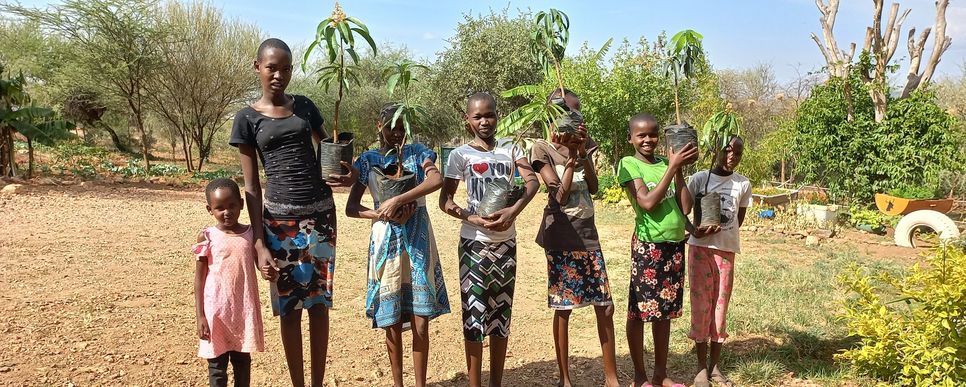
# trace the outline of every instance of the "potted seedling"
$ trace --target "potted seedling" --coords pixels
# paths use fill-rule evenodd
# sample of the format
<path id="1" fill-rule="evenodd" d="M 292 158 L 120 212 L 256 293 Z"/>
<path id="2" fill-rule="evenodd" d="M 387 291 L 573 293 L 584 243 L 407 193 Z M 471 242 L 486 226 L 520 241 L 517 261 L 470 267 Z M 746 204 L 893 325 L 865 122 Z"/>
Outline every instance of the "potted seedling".
<path id="1" fill-rule="evenodd" d="M 322 176 L 327 178 L 331 174 L 342 174 L 346 173 L 340 162 L 351 163 L 353 155 L 352 147 L 353 135 L 347 132 L 340 133 L 339 128 L 340 109 L 344 96 L 349 92 L 351 84 L 360 85 L 357 73 L 359 56 L 355 48 L 357 38 L 363 39 L 369 46 L 375 56 L 376 47 L 367 27 L 359 20 L 344 13 L 337 1 L 332 15 L 318 24 L 315 40 L 310 44 L 305 53 L 302 64 L 302 72 L 307 72 L 307 66 L 311 54 L 316 47 L 326 47 L 328 64 L 314 71 L 318 76 L 317 82 L 328 92 L 333 83 L 337 85 L 337 93 L 331 138 L 323 140 L 319 149 L 319 159 Z M 351 64 L 346 63 L 346 55 L 351 59 Z"/>
<path id="2" fill-rule="evenodd" d="M 389 121 L 381 124 L 392 127 L 401 122 L 405 129 L 403 139 L 398 146 L 388 151 L 386 156 L 396 154 L 396 162 L 385 166 L 373 166 L 371 173 L 375 173 L 375 185 L 370 188 L 374 197 L 378 202 L 382 202 L 413 189 L 416 185 L 415 172 L 405 170 L 403 148 L 408 138 L 413 137 L 412 127 L 418 124 L 421 117 L 425 117 L 427 113 L 423 107 L 412 102 L 410 98 L 410 83 L 416 80 L 412 73 L 414 69 L 421 69 L 428 70 L 427 67 L 407 60 L 403 60 L 390 66 L 384 70 L 383 76 L 387 81 L 387 89 L 390 99 L 398 89 L 402 91 L 402 101 L 395 104 L 395 112 Z"/>
<path id="3" fill-rule="evenodd" d="M 692 79 L 696 73 L 699 65 L 704 59 L 702 44 L 703 36 L 695 31 L 688 29 L 676 33 L 671 39 L 667 53 L 668 61 L 665 75 L 672 78 L 674 86 L 675 124 L 665 128 L 665 136 L 672 150 L 677 153 L 686 144 L 691 143 L 697 146 L 697 133 L 695 129 L 681 119 L 679 91 L 680 77 L 688 80 Z"/>
<path id="4" fill-rule="evenodd" d="M 522 106 L 509 114 L 497 123 L 497 137 L 515 137 L 514 142 L 523 144 L 525 149 L 529 149 L 533 142 L 523 138 L 528 130 L 536 124 L 541 127 L 544 138 L 549 140 L 553 130 L 564 136 L 572 136 L 577 127 L 554 127 L 553 123 L 562 115 L 569 116 L 571 120 L 583 122 L 583 117 L 580 112 L 569 109 L 564 100 L 564 83 L 561 65 L 569 38 L 569 18 L 564 12 L 554 9 L 536 13 L 530 41 L 530 51 L 544 69 L 547 78 L 553 79 L 554 86 L 552 90 L 557 90 L 557 96 L 548 101 L 546 97 L 547 91 L 540 85 L 521 85 L 500 93 L 504 98 L 523 97 L 530 98 L 532 102 Z"/>
<path id="5" fill-rule="evenodd" d="M 530 149 L 533 143 L 532 139 L 525 138 L 528 132 L 535 124 L 541 127 L 544 139 L 549 140 L 554 132 L 564 137 L 563 142 L 572 141 L 577 127 L 585 120 L 580 112 L 569 108 L 565 102 L 564 83 L 561 65 L 569 39 L 569 18 L 564 12 L 554 9 L 536 13 L 530 41 L 530 51 L 541 65 L 547 77 L 553 81 L 557 96 L 548 100 L 545 96 L 547 92 L 542 85 L 522 85 L 500 93 L 504 98 L 523 97 L 531 98 L 531 102 L 517 109 L 498 122 L 497 127 L 497 136 L 511 139 L 499 141 L 497 146 L 512 146 L 519 143 L 526 151 Z M 497 179 L 486 184 L 483 198 L 478 207 L 478 213 L 484 217 L 512 205 L 523 196 L 524 188 L 515 182 L 516 166 L 515 163 L 507 180 Z M 565 121 L 572 124 L 566 125 L 555 125 Z"/>
<path id="6" fill-rule="evenodd" d="M 481 217 L 486 217 L 498 211 L 511 206 L 523 197 L 525 190 L 523 186 L 517 184 L 515 177 L 517 171 L 515 161 L 511 161 L 511 170 L 506 179 L 494 179 L 486 183 L 484 187 L 484 194 L 477 207 L 477 212 Z M 497 142 L 497 147 L 510 147 L 514 146 L 514 142 L 508 139 Z"/>
<path id="7" fill-rule="evenodd" d="M 741 130 L 739 117 L 732 110 L 718 111 L 710 117 L 703 127 L 703 133 L 700 146 L 704 151 L 704 158 L 711 160 L 707 178 L 703 189 L 696 193 L 695 219 L 698 227 L 703 228 L 720 225 L 721 219 L 721 200 L 719 192 L 708 192 L 711 172 L 715 165 L 715 161 L 719 153 L 727 147 L 734 136 L 740 135 Z"/>
<path id="8" fill-rule="evenodd" d="M 856 207 L 850 208 L 849 219 L 853 226 L 856 228 L 873 234 L 882 235 L 886 234 L 886 222 L 882 214 L 875 210 L 863 209 Z"/>

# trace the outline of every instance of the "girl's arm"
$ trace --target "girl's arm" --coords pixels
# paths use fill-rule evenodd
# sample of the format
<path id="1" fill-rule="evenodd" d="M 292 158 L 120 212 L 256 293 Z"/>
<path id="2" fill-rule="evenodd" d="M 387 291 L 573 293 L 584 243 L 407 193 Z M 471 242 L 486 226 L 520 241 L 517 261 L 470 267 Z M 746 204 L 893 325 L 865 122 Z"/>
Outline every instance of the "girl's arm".
<path id="1" fill-rule="evenodd" d="M 667 190 L 672 182 L 675 171 L 669 168 L 653 190 L 649 190 L 641 178 L 636 178 L 625 183 L 624 186 L 632 195 L 635 199 L 639 207 L 648 212 L 654 210 L 666 196 Z"/>
<path id="2" fill-rule="evenodd" d="M 746 217 L 747 209 L 747 207 L 739 207 L 738 215 L 739 227 L 741 227 Z"/>
<path id="3" fill-rule="evenodd" d="M 583 165 L 584 175 L 585 182 L 587 183 L 589 193 L 593 195 L 597 193 L 599 189 L 599 183 L 598 178 L 593 160 L 589 153 L 584 155 Z"/>
<path id="4" fill-rule="evenodd" d="M 553 165 L 547 163 L 541 162 L 539 172 L 540 176 L 543 180 L 548 190 L 554 197 L 557 203 L 566 203 L 569 197 L 570 186 L 572 183 L 574 164 L 572 159 L 568 159 L 564 172 L 563 181 L 558 177 Z"/>
<path id="5" fill-rule="evenodd" d="M 346 216 L 356 218 L 371 219 L 375 220 L 380 218 L 378 212 L 361 205 L 361 198 L 368 188 L 359 182 L 355 182 L 352 187 L 348 197 L 345 210 Z"/>
<path id="6" fill-rule="evenodd" d="M 479 227 L 485 227 L 485 222 L 480 216 L 462 208 L 454 201 L 454 196 L 460 181 L 457 179 L 447 177 L 443 179 L 443 183 L 440 192 L 439 208 L 445 213 L 458 219 L 466 221 Z"/>
<path id="7" fill-rule="evenodd" d="M 428 158 L 423 161 L 421 166 L 424 172 L 425 177 L 422 183 L 410 190 L 396 197 L 391 198 L 380 204 L 378 214 L 382 216 L 390 216 L 395 213 L 401 206 L 414 201 L 440 189 L 443 184 L 443 179 L 439 170 L 431 159 Z"/>
<path id="8" fill-rule="evenodd" d="M 584 177 L 585 183 L 587 184 L 589 193 L 593 195 L 597 193 L 599 188 L 599 182 L 595 167 L 591 154 L 599 147 L 595 144 L 591 149 L 586 149 L 587 145 L 591 140 L 587 133 L 587 130 L 584 123 L 581 123 L 578 128 L 579 132 L 584 139 L 580 144 L 577 150 L 578 162 L 583 163 Z"/>
<path id="9" fill-rule="evenodd" d="M 685 216 L 691 212 L 694 202 L 683 175 L 683 171 L 679 169 L 675 176 L 674 181 L 676 193 L 676 198 L 680 209 Z"/>
<path id="10" fill-rule="evenodd" d="M 260 270 L 264 279 L 274 280 L 278 269 L 264 241 L 263 219 L 262 214 L 263 208 L 262 193 L 258 173 L 258 161 L 255 147 L 240 143 L 239 148 L 241 165 L 245 183 L 245 200 L 253 229 L 254 245 L 257 255 Z"/>
<path id="11" fill-rule="evenodd" d="M 196 307 L 196 318 L 197 332 L 199 339 L 206 340 L 210 340 L 210 330 L 205 316 L 204 303 L 204 287 L 208 271 L 207 262 L 198 258 L 196 262 L 196 267 L 194 283 L 194 287 Z M 203 231 L 198 237 L 197 244 L 206 240 Z"/>

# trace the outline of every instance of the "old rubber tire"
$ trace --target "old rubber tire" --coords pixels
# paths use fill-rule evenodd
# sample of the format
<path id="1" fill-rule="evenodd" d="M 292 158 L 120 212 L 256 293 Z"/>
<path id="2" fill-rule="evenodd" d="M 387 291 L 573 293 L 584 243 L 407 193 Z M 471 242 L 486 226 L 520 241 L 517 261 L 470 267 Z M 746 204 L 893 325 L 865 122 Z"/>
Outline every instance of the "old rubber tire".
<path id="1" fill-rule="evenodd" d="M 918 210 L 910 213 L 902 217 L 896 226 L 894 238 L 897 245 L 904 247 L 915 247 L 913 240 L 913 231 L 918 227 L 926 227 L 931 229 L 939 235 L 940 239 L 944 240 L 954 238 L 959 236 L 959 231 L 954 221 L 944 214 L 933 210 Z"/>

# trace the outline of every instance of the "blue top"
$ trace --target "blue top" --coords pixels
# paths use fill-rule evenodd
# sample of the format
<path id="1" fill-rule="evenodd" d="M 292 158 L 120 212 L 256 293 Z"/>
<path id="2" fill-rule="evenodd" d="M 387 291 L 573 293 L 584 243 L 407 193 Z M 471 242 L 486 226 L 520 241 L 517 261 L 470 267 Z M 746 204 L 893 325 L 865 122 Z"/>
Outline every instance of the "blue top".
<path id="1" fill-rule="evenodd" d="M 425 173 L 422 167 L 423 162 L 428 159 L 435 163 L 437 159 L 437 154 L 431 149 L 422 144 L 417 143 L 404 145 L 402 153 L 403 155 L 403 166 L 405 170 L 414 173 L 417 185 L 423 182 L 425 178 Z M 354 168 L 359 171 L 358 182 L 363 185 L 368 187 L 370 174 L 373 167 L 385 168 L 389 165 L 393 164 L 397 162 L 397 154 L 393 153 L 387 156 L 382 154 L 379 150 L 368 150 L 360 155 L 353 164 Z M 375 203 L 377 209 L 380 203 Z"/>

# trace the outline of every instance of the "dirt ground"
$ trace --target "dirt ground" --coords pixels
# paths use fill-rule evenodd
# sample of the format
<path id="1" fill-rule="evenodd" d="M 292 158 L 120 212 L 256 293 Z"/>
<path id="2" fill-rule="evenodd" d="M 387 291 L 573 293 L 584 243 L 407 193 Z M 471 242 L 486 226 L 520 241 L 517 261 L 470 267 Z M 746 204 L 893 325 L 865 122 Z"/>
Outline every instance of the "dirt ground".
<path id="1" fill-rule="evenodd" d="M 193 262 L 188 250 L 200 228 L 213 222 L 205 210 L 202 189 L 155 186 L 115 186 L 90 184 L 63 186 L 28 186 L 25 193 L 0 198 L 0 310 L 0 385 L 207 385 L 205 362 L 195 356 L 197 348 L 193 310 Z M 338 256 L 326 384 L 331 385 L 391 385 L 382 332 L 371 328 L 363 313 L 369 222 L 340 216 Z M 505 386 L 555 385 L 556 371 L 550 325 L 551 312 L 546 306 L 546 263 L 541 249 L 532 242 L 544 202 L 540 195 L 518 219 L 519 267 Z M 459 222 L 439 212 L 432 197 L 430 206 L 453 312 L 432 321 L 428 377 L 435 386 L 465 385 L 456 256 Z M 590 308 L 577 311 L 571 329 L 572 372 L 577 385 L 600 385 L 602 378 L 599 349 Z M 286 385 L 288 381 L 276 320 L 271 317 L 267 282 L 261 288 L 267 351 L 253 355 L 253 384 L 258 385 Z M 623 328 L 628 272 L 614 269 L 610 274 L 616 305 L 615 319 L 620 376 L 625 385 L 632 373 Z M 625 268 L 627 241 L 634 217 L 628 213 L 625 222 L 601 221 L 600 234 L 608 264 Z M 882 255 L 909 256 L 898 248 L 858 242 L 844 237 L 841 243 L 853 243 Z M 678 365 L 671 368 L 671 376 L 682 382 L 691 380 L 691 369 Z M 756 238 L 744 242 L 749 253 L 775 249 Z M 411 357 L 405 356 L 407 385 L 412 384 Z M 340 210 L 347 197 L 341 192 L 335 196 Z M 792 250 L 806 251 L 803 245 Z"/>

